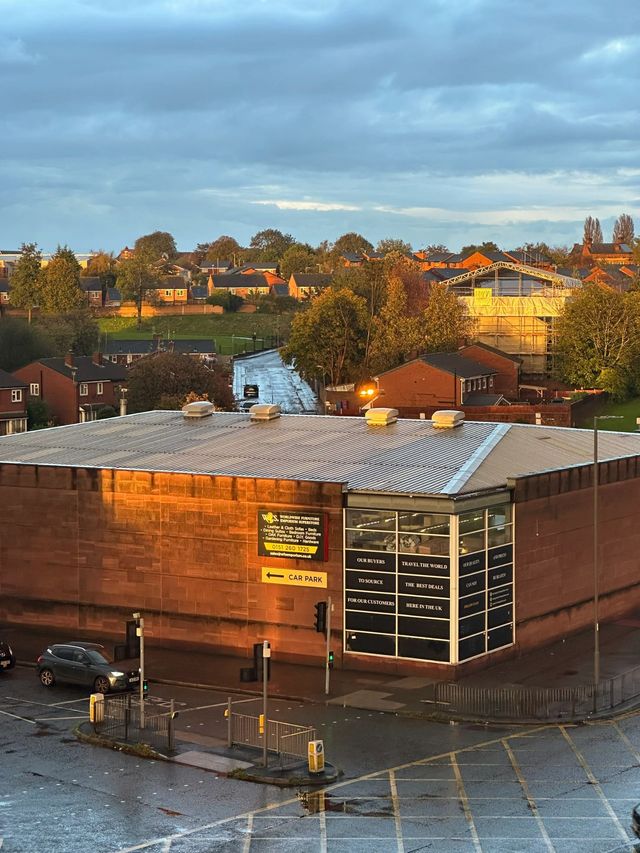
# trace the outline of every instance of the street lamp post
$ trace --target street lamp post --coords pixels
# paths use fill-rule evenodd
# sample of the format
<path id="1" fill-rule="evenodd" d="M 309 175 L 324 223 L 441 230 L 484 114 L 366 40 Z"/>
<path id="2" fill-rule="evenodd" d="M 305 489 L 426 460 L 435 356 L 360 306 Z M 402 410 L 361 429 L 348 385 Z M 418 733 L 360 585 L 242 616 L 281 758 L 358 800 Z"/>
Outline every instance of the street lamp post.
<path id="1" fill-rule="evenodd" d="M 598 515 L 599 495 L 598 430 L 598 422 L 601 420 L 622 419 L 622 416 L 610 415 L 602 415 L 593 417 L 593 555 L 594 577 L 594 662 L 593 666 L 594 686 L 594 713 L 597 709 L 597 693 L 600 675 L 599 613 L 599 540 L 598 535 L 599 519 Z"/>

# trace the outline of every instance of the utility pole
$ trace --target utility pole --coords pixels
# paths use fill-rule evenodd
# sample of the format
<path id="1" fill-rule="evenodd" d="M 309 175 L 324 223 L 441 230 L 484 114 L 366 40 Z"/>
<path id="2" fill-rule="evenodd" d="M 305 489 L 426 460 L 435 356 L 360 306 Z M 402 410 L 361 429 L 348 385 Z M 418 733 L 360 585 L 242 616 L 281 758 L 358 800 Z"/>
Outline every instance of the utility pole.
<path id="1" fill-rule="evenodd" d="M 145 724 L 144 713 L 144 684 L 145 680 L 144 657 L 144 619 L 138 611 L 132 615 L 137 622 L 136 633 L 140 641 L 140 663 L 139 674 L 140 678 L 139 687 L 140 717 L 140 730 L 144 729 Z"/>
<path id="2" fill-rule="evenodd" d="M 268 765 L 268 708 L 267 710 L 268 694 L 267 689 L 269 660 L 271 656 L 271 650 L 269 642 L 265 640 L 263 643 L 262 657 L 263 693 L 263 719 L 264 723 L 263 742 L 263 765 L 266 769 Z"/>

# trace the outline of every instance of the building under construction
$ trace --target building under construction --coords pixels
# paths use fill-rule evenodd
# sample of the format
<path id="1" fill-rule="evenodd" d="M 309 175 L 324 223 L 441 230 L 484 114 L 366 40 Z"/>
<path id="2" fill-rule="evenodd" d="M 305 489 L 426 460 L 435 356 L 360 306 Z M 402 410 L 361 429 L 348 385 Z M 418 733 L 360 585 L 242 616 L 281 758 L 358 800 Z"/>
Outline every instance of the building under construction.
<path id="1" fill-rule="evenodd" d="M 474 338 L 508 353 L 519 356 L 522 360 L 522 373 L 532 376 L 549 376 L 554 366 L 555 346 L 555 322 L 563 310 L 567 299 L 581 283 L 579 279 L 542 269 L 501 261 L 473 270 L 429 270 L 434 279 L 444 280 L 466 306 L 474 324 Z"/>

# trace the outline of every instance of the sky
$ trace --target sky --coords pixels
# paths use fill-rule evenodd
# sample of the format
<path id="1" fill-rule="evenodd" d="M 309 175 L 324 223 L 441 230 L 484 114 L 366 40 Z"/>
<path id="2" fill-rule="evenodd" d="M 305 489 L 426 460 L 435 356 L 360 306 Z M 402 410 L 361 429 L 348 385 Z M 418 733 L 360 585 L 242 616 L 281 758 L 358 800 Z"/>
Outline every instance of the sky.
<path id="1" fill-rule="evenodd" d="M 0 45 L 0 250 L 36 241 L 44 252 L 64 243 L 79 252 L 102 249 L 115 252 L 155 229 L 172 232 L 181 251 L 228 233 L 245 246 L 256 231 L 275 227 L 313 245 L 355 230 L 374 243 L 385 237 L 403 238 L 416 249 L 439 242 L 455 251 L 465 244 L 493 240 L 507 250 L 530 240 L 557 245 L 581 241 L 584 217 L 599 216 L 606 240 L 619 213 L 631 213 L 640 233 L 640 3 L 636 0 L 325 0 L 0 0 L 3 33 Z"/>

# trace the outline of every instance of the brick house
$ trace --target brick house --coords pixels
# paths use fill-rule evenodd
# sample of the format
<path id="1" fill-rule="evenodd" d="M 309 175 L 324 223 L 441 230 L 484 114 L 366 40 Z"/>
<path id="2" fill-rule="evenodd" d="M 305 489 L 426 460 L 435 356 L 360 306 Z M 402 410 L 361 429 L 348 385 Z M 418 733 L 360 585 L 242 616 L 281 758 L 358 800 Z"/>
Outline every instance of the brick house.
<path id="1" fill-rule="evenodd" d="M 624 243 L 619 242 L 603 243 L 593 243 L 588 240 L 580 244 L 574 244 L 571 254 L 571 256 L 576 265 L 581 266 L 591 266 L 595 264 L 619 264 L 632 263 L 633 259 L 633 255 L 631 247 Z"/>
<path id="2" fill-rule="evenodd" d="M 27 431 L 27 384 L 7 372 L 0 370 L 0 436 Z"/>
<path id="3" fill-rule="evenodd" d="M 186 304 L 188 300 L 189 285 L 181 275 L 173 275 L 161 279 L 154 288 L 158 301 L 164 304 Z"/>
<path id="4" fill-rule="evenodd" d="M 495 391 L 494 378 L 497 373 L 496 369 L 456 353 L 430 353 L 373 377 L 378 390 L 371 405 L 384 405 L 408 414 L 420 409 L 429 410 L 434 407 L 448 409 L 471 405 L 498 405 L 502 396 Z"/>
<path id="5" fill-rule="evenodd" d="M 76 356 L 69 352 L 65 358 L 43 358 L 15 371 L 14 376 L 28 385 L 30 398 L 44 400 L 57 424 L 62 425 L 95 420 L 99 411 L 109 405 L 118 411 L 121 387 L 126 381 L 126 367 L 105 360 L 100 352 L 90 356 Z"/>
<path id="6" fill-rule="evenodd" d="M 331 275 L 320 273 L 292 273 L 289 280 L 289 295 L 299 300 L 305 300 L 317 295 L 331 285 Z"/>
<path id="7" fill-rule="evenodd" d="M 497 394 L 501 394 L 509 400 L 517 400 L 519 396 L 519 391 L 521 360 L 518 356 L 507 353 L 483 343 L 477 342 L 460 348 L 459 352 L 463 357 L 472 359 L 496 371 L 493 378 L 493 389 Z"/>
<path id="8" fill-rule="evenodd" d="M 84 276 L 80 278 L 80 289 L 82 290 L 84 298 L 88 307 L 102 307 L 104 302 L 104 297 L 105 289 L 103 281 L 99 276 Z"/>
<path id="9" fill-rule="evenodd" d="M 112 339 L 106 342 L 103 347 L 104 360 L 127 367 L 144 357 L 165 352 L 173 352 L 189 356 L 194 359 L 206 363 L 216 362 L 216 348 L 213 340 L 194 339 L 170 340 L 164 340 L 161 336 L 157 335 L 150 340 L 140 340 Z"/>

